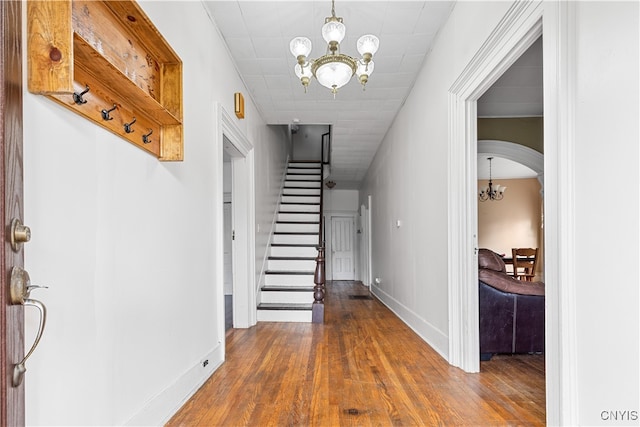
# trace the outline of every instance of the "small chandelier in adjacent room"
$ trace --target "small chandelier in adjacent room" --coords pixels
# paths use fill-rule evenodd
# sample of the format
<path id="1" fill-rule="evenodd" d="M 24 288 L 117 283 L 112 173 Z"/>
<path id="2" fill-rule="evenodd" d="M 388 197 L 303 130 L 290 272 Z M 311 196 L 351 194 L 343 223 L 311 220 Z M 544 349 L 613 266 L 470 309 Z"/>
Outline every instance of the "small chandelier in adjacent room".
<path id="1" fill-rule="evenodd" d="M 307 59 L 312 49 L 311 41 L 305 37 L 297 37 L 290 41 L 290 51 L 298 61 L 294 69 L 306 92 L 312 76 L 316 78 L 320 84 L 330 89 L 335 96 L 339 88 L 347 84 L 355 72 L 363 86 L 363 90 L 374 68 L 373 55 L 377 52 L 379 45 L 379 39 L 373 35 L 364 35 L 357 40 L 357 50 L 363 56 L 359 59 L 340 53 L 340 44 L 346 35 L 346 28 L 341 17 L 335 17 L 335 0 L 332 0 L 332 16 L 325 18 L 325 23 L 322 28 L 322 35 L 327 44 L 326 54 L 316 59 Z"/>
<path id="2" fill-rule="evenodd" d="M 487 160 L 489 160 L 489 179 L 488 186 L 480 190 L 479 195 L 479 200 L 483 202 L 489 200 L 496 200 L 498 201 L 503 199 L 506 188 L 508 188 L 497 184 L 494 186 L 492 182 L 491 171 L 491 162 L 494 157 L 488 157 Z"/>

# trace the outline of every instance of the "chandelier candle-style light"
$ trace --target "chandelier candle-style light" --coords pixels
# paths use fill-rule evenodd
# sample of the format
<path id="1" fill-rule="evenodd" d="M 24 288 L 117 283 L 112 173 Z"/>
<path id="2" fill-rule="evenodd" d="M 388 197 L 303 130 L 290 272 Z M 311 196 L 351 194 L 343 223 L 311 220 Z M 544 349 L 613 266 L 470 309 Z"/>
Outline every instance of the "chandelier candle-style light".
<path id="1" fill-rule="evenodd" d="M 496 184 L 494 188 L 491 175 L 491 162 L 494 157 L 488 157 L 489 163 L 489 179 L 488 186 L 480 190 L 479 195 L 479 201 L 496 200 L 498 201 L 503 199 L 505 191 L 507 187 Z"/>
<path id="2" fill-rule="evenodd" d="M 297 37 L 290 41 L 290 51 L 298 61 L 294 69 L 306 92 L 312 76 L 316 78 L 320 84 L 330 89 L 335 96 L 338 90 L 349 82 L 354 73 L 358 76 L 360 82 L 363 86 L 363 90 L 374 68 L 373 55 L 377 52 L 379 45 L 379 39 L 373 35 L 364 35 L 357 40 L 357 49 L 362 57 L 356 58 L 340 53 L 340 44 L 346 35 L 346 28 L 341 17 L 335 17 L 335 0 L 332 0 L 332 16 L 325 18 L 325 23 L 322 28 L 322 35 L 327 44 L 326 54 L 316 59 L 307 60 L 312 48 L 311 41 L 305 37 Z"/>

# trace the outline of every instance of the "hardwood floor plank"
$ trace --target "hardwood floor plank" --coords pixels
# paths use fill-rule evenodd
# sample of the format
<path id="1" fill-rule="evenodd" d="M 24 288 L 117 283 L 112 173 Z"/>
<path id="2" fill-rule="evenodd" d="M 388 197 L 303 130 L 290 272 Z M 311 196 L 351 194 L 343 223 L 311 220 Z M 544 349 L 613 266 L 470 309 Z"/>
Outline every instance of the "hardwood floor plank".
<path id="1" fill-rule="evenodd" d="M 376 299 L 349 298 L 354 295 L 368 295 L 368 290 L 359 283 L 339 281 L 329 284 L 325 304 L 325 324 L 261 323 L 251 329 L 230 329 L 227 334 L 227 360 L 169 422 L 168 426 L 359 426 L 374 425 L 493 426 L 516 425 L 537 426 L 545 424 L 544 355 L 495 356 L 491 361 L 481 362 L 481 374 L 468 374 L 447 364 L 445 360 Z"/>

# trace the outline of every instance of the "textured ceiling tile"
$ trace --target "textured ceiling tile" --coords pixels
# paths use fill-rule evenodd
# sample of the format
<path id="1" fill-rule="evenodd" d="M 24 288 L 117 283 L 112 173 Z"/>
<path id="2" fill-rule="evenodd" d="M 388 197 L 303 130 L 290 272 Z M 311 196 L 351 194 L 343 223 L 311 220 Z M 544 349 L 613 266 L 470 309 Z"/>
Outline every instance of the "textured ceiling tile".
<path id="1" fill-rule="evenodd" d="M 250 38 L 246 37 L 235 37 L 231 38 L 228 38 L 225 40 L 229 49 L 232 53 L 235 60 L 251 59 L 254 60 L 256 59 L 256 55 L 254 49 L 253 44 Z"/>
<path id="2" fill-rule="evenodd" d="M 289 51 L 289 41 L 296 36 L 309 37 L 314 45 L 309 59 L 317 58 L 326 53 L 326 44 L 320 35 L 324 18 L 331 15 L 331 2 L 327 0 L 281 1 L 215 1 L 203 0 L 226 42 L 252 98 L 264 120 L 270 124 L 290 124 L 295 117 L 303 124 L 332 124 L 333 172 L 339 188 L 349 185 L 357 188 L 390 125 L 401 107 L 420 69 L 437 33 L 451 12 L 454 2 L 442 1 L 358 1 L 340 0 L 336 2 L 336 15 L 343 17 L 347 30 L 347 35 L 340 48 L 342 53 L 357 57 L 356 40 L 363 34 L 376 34 L 380 39 L 380 48 L 374 57 L 375 69 L 364 91 L 355 77 L 334 96 L 313 78 L 307 94 L 293 72 L 296 61 Z M 523 96 L 538 97 L 538 95 L 521 89 L 514 91 L 498 87 L 522 86 L 539 87 L 540 75 L 534 70 L 526 67 L 539 65 L 541 56 L 522 57 L 516 64 L 526 74 L 522 77 L 504 76 L 496 87 L 497 92 L 492 94 L 490 89 L 478 103 L 478 115 L 482 114 L 483 104 L 492 115 L 504 114 L 505 107 L 523 114 L 528 110 L 535 111 L 536 106 L 524 100 L 502 98 Z"/>

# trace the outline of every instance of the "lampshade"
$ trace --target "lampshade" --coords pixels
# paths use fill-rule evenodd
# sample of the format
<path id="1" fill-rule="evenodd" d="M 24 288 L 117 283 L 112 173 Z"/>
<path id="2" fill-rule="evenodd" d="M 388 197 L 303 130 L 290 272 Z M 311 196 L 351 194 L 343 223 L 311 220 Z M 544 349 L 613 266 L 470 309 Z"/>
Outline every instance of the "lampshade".
<path id="1" fill-rule="evenodd" d="M 322 30 L 322 35 L 324 39 L 327 43 L 334 42 L 341 43 L 345 36 L 346 32 L 346 28 L 344 24 L 336 20 L 330 20 L 323 25 Z"/>
<path id="2" fill-rule="evenodd" d="M 376 53 L 379 47 L 379 40 L 376 36 L 372 35 L 363 35 L 358 39 L 357 44 L 357 48 L 358 52 L 362 55 L 369 54 L 372 56 Z"/>
<path id="3" fill-rule="evenodd" d="M 327 63 L 320 65 L 315 71 L 316 78 L 320 84 L 330 89 L 336 90 L 336 89 L 340 88 L 349 82 L 353 74 L 353 69 L 348 64 L 341 62 L 327 62 Z"/>
<path id="4" fill-rule="evenodd" d="M 294 57 L 298 57 L 302 55 L 302 56 L 306 57 L 310 54 L 312 47 L 312 43 L 308 38 L 304 37 L 297 37 L 292 39 L 290 43 L 290 50 Z"/>

